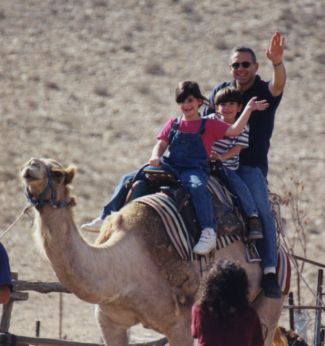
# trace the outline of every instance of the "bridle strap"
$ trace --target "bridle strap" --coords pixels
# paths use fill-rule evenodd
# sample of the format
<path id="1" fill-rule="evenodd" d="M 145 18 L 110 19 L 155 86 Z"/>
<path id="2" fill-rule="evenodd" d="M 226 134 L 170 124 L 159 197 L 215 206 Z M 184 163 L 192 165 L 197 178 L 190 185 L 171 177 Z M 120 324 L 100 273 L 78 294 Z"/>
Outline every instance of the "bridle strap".
<path id="1" fill-rule="evenodd" d="M 26 186 L 25 195 L 28 202 L 38 209 L 42 208 L 46 205 L 50 205 L 57 208 L 66 208 L 71 206 L 72 205 L 68 202 L 61 200 L 57 200 L 56 197 L 56 193 L 54 189 L 54 184 L 52 172 L 47 168 L 47 172 L 48 182 L 45 188 L 44 189 L 37 198 L 33 197 L 31 193 Z M 47 196 L 50 191 L 51 196 L 50 199 L 46 199 L 46 195 Z"/>

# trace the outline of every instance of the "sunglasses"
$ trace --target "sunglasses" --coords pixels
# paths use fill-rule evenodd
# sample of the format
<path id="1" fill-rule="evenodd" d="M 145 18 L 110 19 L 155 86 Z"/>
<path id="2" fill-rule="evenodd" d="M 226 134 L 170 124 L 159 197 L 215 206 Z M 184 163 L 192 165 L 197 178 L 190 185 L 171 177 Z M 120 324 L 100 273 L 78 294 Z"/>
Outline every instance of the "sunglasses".
<path id="1" fill-rule="evenodd" d="M 241 66 L 244 68 L 249 68 L 252 64 L 251 62 L 245 61 L 240 63 L 236 62 L 231 64 L 231 67 L 236 70 Z"/>

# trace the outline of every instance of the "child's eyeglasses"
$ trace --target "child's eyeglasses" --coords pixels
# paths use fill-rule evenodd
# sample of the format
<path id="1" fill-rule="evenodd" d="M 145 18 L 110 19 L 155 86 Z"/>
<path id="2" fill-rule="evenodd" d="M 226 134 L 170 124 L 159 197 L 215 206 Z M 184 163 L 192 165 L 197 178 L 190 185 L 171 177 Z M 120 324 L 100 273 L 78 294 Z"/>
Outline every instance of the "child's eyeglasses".
<path id="1" fill-rule="evenodd" d="M 244 62 L 238 63 L 238 62 L 231 64 L 231 67 L 236 70 L 241 66 L 244 68 L 249 68 L 252 64 L 251 62 L 245 61 Z"/>

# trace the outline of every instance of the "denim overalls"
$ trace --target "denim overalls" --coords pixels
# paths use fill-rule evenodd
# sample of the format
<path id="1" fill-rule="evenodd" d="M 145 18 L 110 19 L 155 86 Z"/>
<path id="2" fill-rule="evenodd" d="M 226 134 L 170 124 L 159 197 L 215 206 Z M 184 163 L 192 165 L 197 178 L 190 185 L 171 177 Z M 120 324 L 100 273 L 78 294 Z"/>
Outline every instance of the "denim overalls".
<path id="1" fill-rule="evenodd" d="M 209 174 L 208 163 L 208 157 L 201 137 L 205 130 L 206 119 L 202 119 L 200 128 L 197 133 L 188 133 L 182 132 L 178 129 L 179 123 L 172 128 L 172 139 L 170 135 L 169 152 L 169 157 L 162 157 L 162 166 L 166 169 L 172 171 L 178 177 L 182 184 L 190 193 L 198 221 L 202 229 L 207 227 L 215 229 L 216 225 L 213 206 L 212 197 L 207 188 L 208 172 Z"/>

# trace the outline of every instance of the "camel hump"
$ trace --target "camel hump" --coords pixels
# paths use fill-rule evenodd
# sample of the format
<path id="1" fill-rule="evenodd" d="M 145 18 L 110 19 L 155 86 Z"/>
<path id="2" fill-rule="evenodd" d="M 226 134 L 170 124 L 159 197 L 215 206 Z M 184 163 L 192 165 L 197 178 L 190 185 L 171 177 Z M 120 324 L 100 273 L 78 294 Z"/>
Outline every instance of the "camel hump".
<path id="1" fill-rule="evenodd" d="M 123 221 L 123 216 L 119 213 L 113 213 L 105 219 L 104 225 L 101 228 L 99 235 L 96 240 L 94 244 L 99 245 L 105 243 L 110 237 L 113 234 L 114 230 L 120 229 L 122 227 Z"/>

